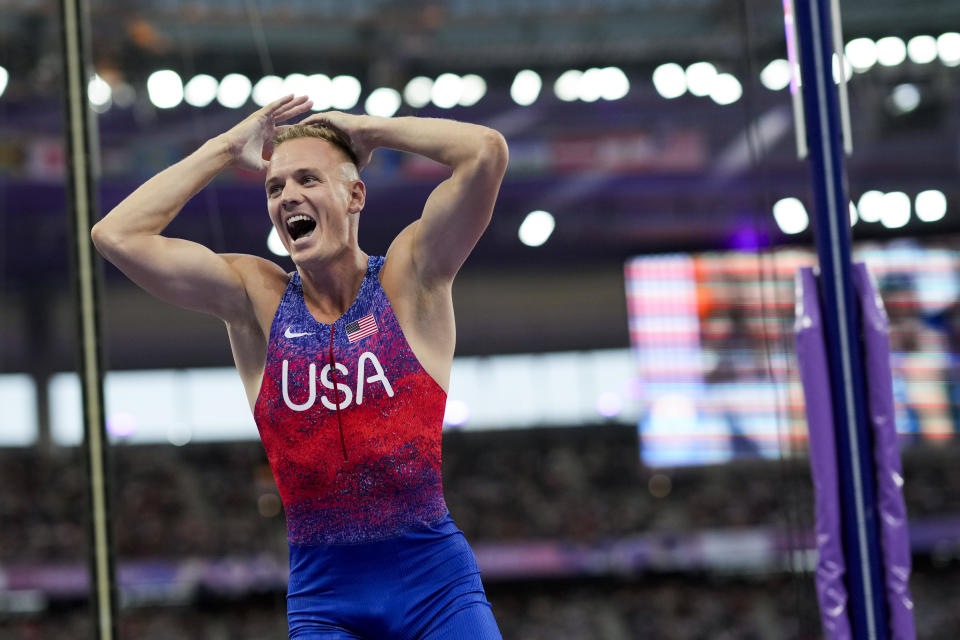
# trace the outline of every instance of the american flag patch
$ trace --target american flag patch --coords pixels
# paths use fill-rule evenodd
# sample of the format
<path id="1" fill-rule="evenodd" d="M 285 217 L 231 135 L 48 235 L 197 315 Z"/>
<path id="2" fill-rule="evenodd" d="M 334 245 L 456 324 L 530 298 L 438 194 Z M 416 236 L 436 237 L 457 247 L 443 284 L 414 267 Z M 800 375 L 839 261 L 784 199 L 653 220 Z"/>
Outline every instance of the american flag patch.
<path id="1" fill-rule="evenodd" d="M 369 314 L 361 318 L 346 325 L 345 329 L 349 342 L 353 343 L 369 336 L 379 331 L 373 314 Z"/>

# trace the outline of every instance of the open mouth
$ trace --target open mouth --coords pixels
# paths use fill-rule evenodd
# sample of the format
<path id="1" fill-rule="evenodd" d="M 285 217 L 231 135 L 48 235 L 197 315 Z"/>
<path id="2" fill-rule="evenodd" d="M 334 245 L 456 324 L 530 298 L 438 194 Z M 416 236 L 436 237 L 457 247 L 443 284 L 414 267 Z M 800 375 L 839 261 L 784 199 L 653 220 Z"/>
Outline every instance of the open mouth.
<path id="1" fill-rule="evenodd" d="M 287 230 L 291 238 L 295 241 L 301 238 L 308 236 L 313 232 L 317 225 L 315 221 L 305 215 L 300 214 L 293 216 L 286 221 Z"/>

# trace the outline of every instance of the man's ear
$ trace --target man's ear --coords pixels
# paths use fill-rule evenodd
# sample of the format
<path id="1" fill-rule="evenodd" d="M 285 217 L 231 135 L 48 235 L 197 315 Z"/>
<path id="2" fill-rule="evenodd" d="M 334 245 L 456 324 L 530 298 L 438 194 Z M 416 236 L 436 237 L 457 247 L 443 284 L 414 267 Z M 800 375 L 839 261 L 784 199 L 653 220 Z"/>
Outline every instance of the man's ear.
<path id="1" fill-rule="evenodd" d="M 348 212 L 352 214 L 357 214 L 361 212 L 365 204 L 365 184 L 360 179 L 351 181 L 350 186 Z"/>

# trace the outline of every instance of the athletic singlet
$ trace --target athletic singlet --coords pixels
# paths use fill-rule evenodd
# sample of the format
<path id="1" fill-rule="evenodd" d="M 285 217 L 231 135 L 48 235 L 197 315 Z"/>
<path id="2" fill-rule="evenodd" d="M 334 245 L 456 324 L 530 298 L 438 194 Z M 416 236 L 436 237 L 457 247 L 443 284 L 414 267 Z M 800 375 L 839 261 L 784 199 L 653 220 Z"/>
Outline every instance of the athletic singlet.
<path id="1" fill-rule="evenodd" d="M 358 295 L 349 310 L 332 324 L 319 323 L 306 308 L 299 273 L 293 273 L 274 318 L 270 333 L 265 372 L 253 414 L 285 508 L 289 542 L 298 545 L 350 544 L 381 540 L 438 523 L 447 514 L 441 479 L 441 434 L 446 394 L 421 365 L 408 345 L 378 277 L 385 258 L 371 256 Z"/>

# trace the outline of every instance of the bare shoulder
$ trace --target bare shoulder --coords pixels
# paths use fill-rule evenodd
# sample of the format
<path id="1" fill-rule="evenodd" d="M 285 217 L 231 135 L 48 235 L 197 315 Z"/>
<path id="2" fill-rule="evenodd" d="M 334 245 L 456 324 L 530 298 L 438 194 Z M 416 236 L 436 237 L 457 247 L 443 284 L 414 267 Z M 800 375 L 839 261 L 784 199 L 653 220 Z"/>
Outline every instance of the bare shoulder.
<path id="1" fill-rule="evenodd" d="M 421 281 L 414 259 L 413 245 L 419 220 L 410 224 L 395 238 L 388 251 L 380 275 L 381 284 L 388 298 L 409 345 L 424 368 L 445 390 L 448 386 L 450 367 L 452 362 L 456 335 L 450 282 L 426 284 Z"/>
<path id="2" fill-rule="evenodd" d="M 260 257 L 247 254 L 222 254 L 223 259 L 240 275 L 258 324 L 267 334 L 274 314 L 289 280 L 289 274 L 277 263 Z"/>

